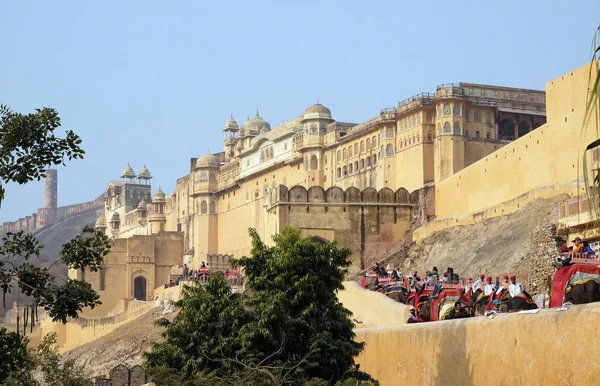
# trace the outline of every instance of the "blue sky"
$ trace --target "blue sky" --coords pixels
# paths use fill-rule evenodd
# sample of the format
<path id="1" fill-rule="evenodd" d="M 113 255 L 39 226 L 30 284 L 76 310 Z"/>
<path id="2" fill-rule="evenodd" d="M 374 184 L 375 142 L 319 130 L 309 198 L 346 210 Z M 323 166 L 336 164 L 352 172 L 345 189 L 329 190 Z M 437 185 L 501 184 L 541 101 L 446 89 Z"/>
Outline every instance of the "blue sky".
<path id="1" fill-rule="evenodd" d="M 539 89 L 543 89 L 546 82 L 589 61 L 591 38 L 600 20 L 600 1 L 481 1 L 243 1 L 6 1 L 0 8 L 0 103 L 24 113 L 45 105 L 58 109 L 65 128 L 72 129 L 82 137 L 87 156 L 60 169 L 58 201 L 61 206 L 91 200 L 101 194 L 108 181 L 117 178 L 128 161 L 137 172 L 145 162 L 154 176 L 153 189 L 160 184 L 167 193 L 173 190 L 176 179 L 188 173 L 190 158 L 222 150 L 222 127 L 232 113 L 240 124 L 259 107 L 261 116 L 274 126 L 283 119 L 293 119 L 317 99 L 330 108 L 336 120 L 361 122 L 376 116 L 380 110 L 416 93 L 435 90 L 436 84 L 459 81 Z M 6 198 L 0 211 L 0 221 L 11 221 L 30 214 L 43 206 L 43 181 L 20 186 L 8 185 Z"/>

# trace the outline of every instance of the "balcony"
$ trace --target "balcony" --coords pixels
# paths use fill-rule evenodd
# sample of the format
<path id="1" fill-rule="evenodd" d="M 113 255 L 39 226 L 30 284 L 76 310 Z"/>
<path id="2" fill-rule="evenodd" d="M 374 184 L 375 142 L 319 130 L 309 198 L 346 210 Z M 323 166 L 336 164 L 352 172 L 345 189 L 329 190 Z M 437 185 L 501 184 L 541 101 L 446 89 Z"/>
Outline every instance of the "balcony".
<path id="1" fill-rule="evenodd" d="M 566 200 L 558 204 L 558 225 L 557 230 L 559 234 L 568 234 L 572 228 L 586 228 L 597 220 L 597 211 L 591 208 L 590 204 L 594 205 L 598 203 L 598 196 L 594 194 L 591 198 L 586 194 Z"/>

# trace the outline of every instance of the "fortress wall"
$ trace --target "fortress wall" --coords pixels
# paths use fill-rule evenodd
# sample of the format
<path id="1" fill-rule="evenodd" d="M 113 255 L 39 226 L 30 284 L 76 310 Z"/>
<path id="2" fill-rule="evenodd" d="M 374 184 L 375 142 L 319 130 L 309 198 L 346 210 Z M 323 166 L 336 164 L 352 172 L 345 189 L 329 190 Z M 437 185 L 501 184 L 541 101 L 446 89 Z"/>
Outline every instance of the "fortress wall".
<path id="1" fill-rule="evenodd" d="M 574 71 L 547 83 L 547 105 L 548 119 L 546 124 L 500 149 L 453 176 L 436 185 L 436 214 L 438 218 L 450 218 L 483 211 L 487 208 L 500 204 L 540 188 L 577 180 L 581 170 L 582 149 L 597 138 L 595 129 L 590 127 L 582 138 L 581 131 L 585 110 L 588 82 L 589 64 Z"/>
<path id="2" fill-rule="evenodd" d="M 401 188 L 395 192 L 388 188 L 383 188 L 378 191 L 373 188 L 367 188 L 362 191 L 354 187 L 343 190 L 339 187 L 332 187 L 326 190 L 319 186 L 313 186 L 308 189 L 299 185 L 289 188 L 280 184 L 272 193 L 271 205 L 268 209 L 268 224 L 276 224 L 272 230 L 273 234 L 286 227 L 298 229 L 304 237 L 316 236 L 329 241 L 337 240 L 340 247 L 349 248 L 352 252 L 351 259 L 355 271 L 370 265 L 400 248 L 404 241 L 405 232 L 410 228 L 412 206 L 408 190 Z"/>
<path id="3" fill-rule="evenodd" d="M 600 330 L 595 327 L 600 316 L 600 303 L 575 306 L 566 311 L 558 312 L 554 309 L 540 310 L 539 314 L 505 314 L 492 319 L 481 317 L 462 320 L 434 322 L 410 325 L 356 329 L 357 340 L 366 342 L 366 348 L 356 359 L 362 369 L 375 377 L 383 385 L 459 385 L 463 386 L 492 384 L 505 385 L 552 385 L 556 384 L 591 385 L 600 383 L 599 365 L 600 347 L 596 342 L 600 337 Z"/>
<path id="4" fill-rule="evenodd" d="M 104 204 L 103 194 L 92 201 L 56 208 L 40 208 L 37 212 L 31 215 L 12 222 L 4 222 L 0 228 L 0 232 L 17 232 L 22 230 L 26 232 L 32 232 L 40 230 L 47 226 L 63 220 L 68 217 L 92 210 L 102 209 Z"/>
<path id="5" fill-rule="evenodd" d="M 344 290 L 338 292 L 338 298 L 341 303 L 353 313 L 352 318 L 363 323 L 355 322 L 358 328 L 389 326 L 403 324 L 406 322 L 409 312 L 409 306 L 397 302 L 379 293 L 363 289 L 359 284 L 353 281 L 347 281 L 343 283 L 344 285 Z"/>
<path id="6" fill-rule="evenodd" d="M 444 229 L 448 227 L 476 222 L 486 218 L 509 214 L 537 198 L 547 198 L 566 193 L 572 195 L 583 191 L 583 185 L 578 186 L 577 181 L 581 174 L 583 151 L 587 145 L 597 139 L 594 120 L 588 126 L 585 135 L 581 134 L 585 112 L 589 69 L 589 64 L 547 83 L 547 123 L 523 137 L 505 146 L 436 185 L 435 189 L 436 201 L 435 205 L 436 221 L 428 225 L 428 229 L 419 230 L 417 239 L 425 237 L 434 231 Z"/>

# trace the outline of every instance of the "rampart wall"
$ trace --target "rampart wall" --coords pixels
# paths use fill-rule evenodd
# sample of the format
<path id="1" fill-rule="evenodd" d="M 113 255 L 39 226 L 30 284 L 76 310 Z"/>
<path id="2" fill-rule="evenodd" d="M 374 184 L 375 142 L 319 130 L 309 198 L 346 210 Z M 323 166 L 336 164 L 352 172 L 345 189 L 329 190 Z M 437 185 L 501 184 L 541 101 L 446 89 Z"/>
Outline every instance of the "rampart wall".
<path id="1" fill-rule="evenodd" d="M 394 326 L 356 329 L 357 339 L 366 343 L 366 348 L 356 359 L 362 369 L 375 377 L 383 386 L 408 385 L 558 385 L 592 385 L 600 383 L 599 365 L 600 347 L 596 342 L 600 339 L 600 329 L 594 328 L 600 315 L 600 302 L 572 307 L 566 311 L 558 312 L 554 309 L 541 310 L 536 314 L 505 314 L 492 319 L 482 317 L 458 320 Z"/>
<path id="2" fill-rule="evenodd" d="M 299 185 L 289 188 L 284 185 L 280 185 L 272 191 L 271 202 L 267 209 L 268 215 L 268 223 L 273 227 L 269 230 L 272 235 L 287 227 L 298 229 L 303 236 L 315 237 L 330 241 L 337 240 L 340 247 L 349 248 L 352 252 L 351 260 L 355 270 L 363 269 L 384 257 L 398 250 L 404 242 L 412 221 L 411 212 L 418 212 L 419 191 L 410 194 L 404 187 L 395 191 L 386 187 L 378 191 L 373 188 L 360 189 L 353 187 L 344 190 L 339 187 L 332 187 L 326 190 L 318 185 L 307 189 Z"/>
<path id="3" fill-rule="evenodd" d="M 66 206 L 55 208 L 41 208 L 30 216 L 25 217 L 12 222 L 4 222 L 0 228 L 0 233 L 5 232 L 17 232 L 22 230 L 28 232 L 37 232 L 48 226 L 52 225 L 65 219 L 71 216 L 94 210 L 104 209 L 104 196 L 100 195 L 99 197 L 92 201 Z"/>
<path id="4" fill-rule="evenodd" d="M 435 231 L 458 225 L 475 222 L 486 218 L 509 214 L 538 198 L 546 198 L 566 193 L 572 195 L 582 192 L 584 185 L 576 183 L 583 170 L 582 159 L 585 146 L 597 139 L 594 114 L 588 128 L 583 132 L 589 72 L 589 64 L 547 83 L 547 123 L 441 182 L 435 185 L 435 208 L 436 220 L 417 232 L 415 239 L 422 239 Z"/>

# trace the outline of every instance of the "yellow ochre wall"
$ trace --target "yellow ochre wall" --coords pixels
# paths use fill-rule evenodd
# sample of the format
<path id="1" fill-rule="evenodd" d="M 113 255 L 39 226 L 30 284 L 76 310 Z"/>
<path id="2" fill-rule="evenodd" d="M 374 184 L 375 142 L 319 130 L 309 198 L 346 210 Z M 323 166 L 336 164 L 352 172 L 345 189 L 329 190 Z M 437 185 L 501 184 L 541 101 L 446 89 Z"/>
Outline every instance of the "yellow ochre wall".
<path id="1" fill-rule="evenodd" d="M 492 319 L 481 317 L 468 319 L 386 327 L 356 329 L 357 340 L 366 342 L 366 348 L 356 359 L 361 368 L 379 381 L 382 386 L 439 385 L 477 386 L 484 385 L 600 385 L 600 376 L 598 360 L 600 356 L 600 329 L 595 327 L 600 316 L 600 303 L 575 306 L 566 311 L 544 310 L 532 315 L 505 314 Z"/>
<path id="2" fill-rule="evenodd" d="M 395 301 L 379 293 L 363 289 L 358 283 L 351 281 L 347 281 L 343 283 L 344 285 L 344 290 L 338 292 L 338 300 L 348 309 L 353 313 L 352 318 L 362 323 L 356 323 L 356 327 L 360 328 L 390 326 L 406 323 L 409 312 L 409 307 L 401 303 Z"/>
<path id="3" fill-rule="evenodd" d="M 584 137 L 580 140 L 587 93 L 589 64 L 547 83 L 547 123 L 459 172 L 436 184 L 435 199 L 435 211 L 437 219 L 441 219 L 464 216 L 478 212 L 518 197 L 536 189 L 577 180 L 581 167 L 579 162 L 583 154 L 581 150 L 597 138 L 595 129 L 590 127 Z"/>

